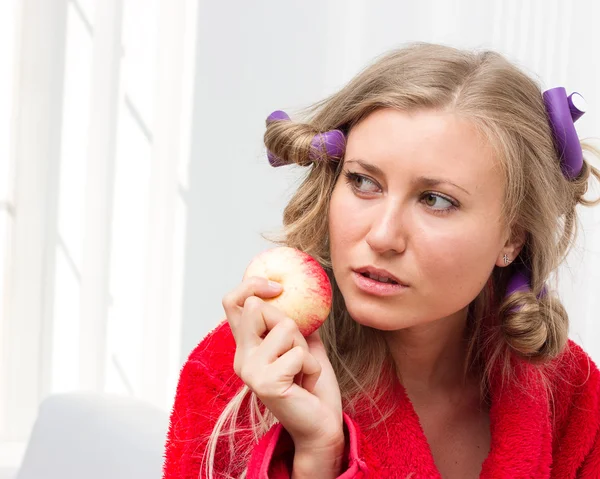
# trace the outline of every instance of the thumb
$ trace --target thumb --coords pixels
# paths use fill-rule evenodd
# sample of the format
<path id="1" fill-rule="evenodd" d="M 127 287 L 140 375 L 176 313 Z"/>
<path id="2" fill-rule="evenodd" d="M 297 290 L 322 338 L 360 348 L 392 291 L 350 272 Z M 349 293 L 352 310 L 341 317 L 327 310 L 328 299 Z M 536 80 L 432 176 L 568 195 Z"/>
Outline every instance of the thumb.
<path id="1" fill-rule="evenodd" d="M 320 362 L 322 366 L 331 365 L 324 345 L 317 330 L 309 335 L 305 338 L 310 352 Z"/>
<path id="2" fill-rule="evenodd" d="M 321 372 L 317 382 L 311 392 L 335 409 L 341 409 L 341 395 L 337 378 L 328 357 L 323 343 L 317 330 L 306 337 L 310 352 L 321 365 Z"/>

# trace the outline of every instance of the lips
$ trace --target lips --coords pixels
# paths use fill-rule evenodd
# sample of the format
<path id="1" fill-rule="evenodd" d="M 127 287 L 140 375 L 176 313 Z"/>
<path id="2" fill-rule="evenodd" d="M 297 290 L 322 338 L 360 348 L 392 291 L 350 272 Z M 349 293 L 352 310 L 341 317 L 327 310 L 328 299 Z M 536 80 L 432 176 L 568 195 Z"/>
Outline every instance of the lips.
<path id="1" fill-rule="evenodd" d="M 378 281 L 382 283 L 399 284 L 407 287 L 407 284 L 386 270 L 378 268 L 371 266 L 364 266 L 353 271 L 360 274 L 373 280 Z"/>

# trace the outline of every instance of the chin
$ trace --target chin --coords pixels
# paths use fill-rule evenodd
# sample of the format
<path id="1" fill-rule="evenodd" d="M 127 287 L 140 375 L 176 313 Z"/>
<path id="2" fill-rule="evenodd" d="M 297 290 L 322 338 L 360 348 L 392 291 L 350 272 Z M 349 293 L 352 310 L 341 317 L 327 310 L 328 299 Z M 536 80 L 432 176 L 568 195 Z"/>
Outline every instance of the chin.
<path id="1" fill-rule="evenodd" d="M 344 299 L 346 309 L 354 321 L 364 326 L 383 331 L 392 331 L 407 328 L 425 322 L 419 317 L 413 313 L 419 309 L 410 306 L 410 299 L 405 296 L 401 299 L 398 297 L 379 297 L 370 295 L 358 290 L 352 279 L 348 277 L 336 278 L 337 286 Z"/>
<path id="2" fill-rule="evenodd" d="M 346 307 L 350 316 L 356 322 L 364 326 L 383 331 L 392 331 L 407 328 L 423 322 L 402 311 L 404 308 L 396 306 L 390 303 L 386 304 L 377 299 L 366 299 L 354 297 L 350 297 L 346 302 Z"/>

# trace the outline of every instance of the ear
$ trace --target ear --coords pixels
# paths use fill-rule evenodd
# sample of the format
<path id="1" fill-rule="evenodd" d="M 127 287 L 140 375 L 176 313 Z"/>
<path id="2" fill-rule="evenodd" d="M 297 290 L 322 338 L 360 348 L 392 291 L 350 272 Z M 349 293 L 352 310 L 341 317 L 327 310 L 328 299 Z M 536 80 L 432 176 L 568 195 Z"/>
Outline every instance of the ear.
<path id="1" fill-rule="evenodd" d="M 511 232 L 509 237 L 506 241 L 498 256 L 495 264 L 498 266 L 503 267 L 507 266 L 514 261 L 521 251 L 525 243 L 527 235 L 526 231 L 522 228 L 518 227 L 514 227 Z"/>

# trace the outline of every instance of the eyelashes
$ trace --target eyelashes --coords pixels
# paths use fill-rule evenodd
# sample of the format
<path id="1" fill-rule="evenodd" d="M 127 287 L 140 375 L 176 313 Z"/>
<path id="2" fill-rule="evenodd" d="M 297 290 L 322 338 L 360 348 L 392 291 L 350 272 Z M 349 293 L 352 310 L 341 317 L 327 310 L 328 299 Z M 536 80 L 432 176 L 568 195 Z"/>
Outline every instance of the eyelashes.
<path id="1" fill-rule="evenodd" d="M 362 191 L 357 184 L 359 182 L 367 182 L 379 189 L 379 187 L 376 182 L 365 176 L 349 171 L 345 171 L 344 173 L 346 180 L 347 184 L 348 184 L 356 191 Z"/>
<path id="2" fill-rule="evenodd" d="M 425 191 L 420 194 L 419 200 L 428 210 L 437 215 L 445 215 L 450 213 L 455 210 L 459 209 L 460 205 L 458 201 L 446 195 L 437 192 Z M 344 173 L 345 180 L 347 184 L 357 196 L 368 198 L 378 195 L 382 189 L 376 181 L 368 176 L 346 170 Z"/>

